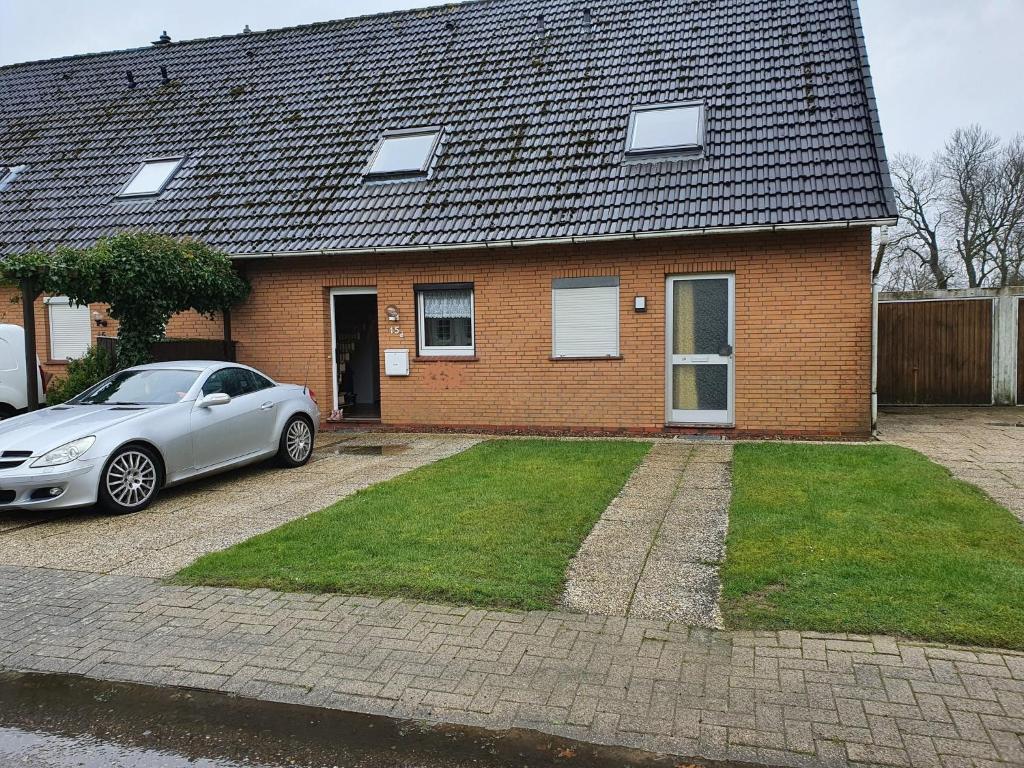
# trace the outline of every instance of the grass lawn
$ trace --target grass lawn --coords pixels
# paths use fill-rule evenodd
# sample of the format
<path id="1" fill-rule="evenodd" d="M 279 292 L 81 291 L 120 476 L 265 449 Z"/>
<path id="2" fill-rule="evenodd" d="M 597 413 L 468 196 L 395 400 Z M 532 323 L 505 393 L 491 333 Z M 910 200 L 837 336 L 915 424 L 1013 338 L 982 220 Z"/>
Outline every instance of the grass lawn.
<path id="1" fill-rule="evenodd" d="M 531 608 L 553 607 L 561 592 L 568 563 L 603 511 L 650 448 L 648 443 L 613 441 L 489 440 L 457 455 L 364 490 L 318 512 L 196 561 L 178 574 L 175 580 L 186 583 L 413 597 L 483 605 Z"/>
<path id="2" fill-rule="evenodd" d="M 833 446 L 754 444 L 735 447 L 734 492 L 723 577 L 723 609 L 727 626 L 735 628 L 790 629 L 892 634 L 938 641 L 1024 649 L 1024 527 L 1008 512 L 972 486 L 953 479 L 947 471 L 916 452 L 892 446 Z"/>

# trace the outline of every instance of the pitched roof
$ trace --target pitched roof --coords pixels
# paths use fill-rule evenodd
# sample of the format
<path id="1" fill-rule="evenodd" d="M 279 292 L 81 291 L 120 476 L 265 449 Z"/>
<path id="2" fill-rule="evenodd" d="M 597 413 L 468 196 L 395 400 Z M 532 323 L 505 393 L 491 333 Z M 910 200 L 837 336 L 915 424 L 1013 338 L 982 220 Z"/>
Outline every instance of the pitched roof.
<path id="1" fill-rule="evenodd" d="M 895 212 L 855 0 L 477 0 L 461 4 L 355 18 L 291 28 L 0 67 L 0 164 L 29 166 L 0 195 L 0 253 L 91 243 L 98 237 L 128 228 L 192 236 L 235 254 L 401 247 L 883 219 Z M 704 157 L 636 163 L 623 158 L 628 117 L 635 105 L 692 100 L 706 103 L 706 147 Z M 362 174 L 384 130 L 423 125 L 444 126 L 430 179 L 368 184 Z M 116 200 L 116 196 L 143 159 L 179 155 L 186 160 L 158 200 Z"/>

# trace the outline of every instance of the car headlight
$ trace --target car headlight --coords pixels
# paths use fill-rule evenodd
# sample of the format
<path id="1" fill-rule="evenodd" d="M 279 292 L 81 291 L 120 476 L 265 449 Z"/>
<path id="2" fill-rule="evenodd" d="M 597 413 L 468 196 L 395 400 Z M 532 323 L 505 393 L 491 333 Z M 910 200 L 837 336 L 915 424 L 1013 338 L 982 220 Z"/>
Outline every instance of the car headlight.
<path id="1" fill-rule="evenodd" d="M 65 444 L 48 452 L 34 461 L 30 466 L 34 467 L 45 467 L 65 464 L 80 458 L 95 442 L 95 436 L 88 436 Z"/>

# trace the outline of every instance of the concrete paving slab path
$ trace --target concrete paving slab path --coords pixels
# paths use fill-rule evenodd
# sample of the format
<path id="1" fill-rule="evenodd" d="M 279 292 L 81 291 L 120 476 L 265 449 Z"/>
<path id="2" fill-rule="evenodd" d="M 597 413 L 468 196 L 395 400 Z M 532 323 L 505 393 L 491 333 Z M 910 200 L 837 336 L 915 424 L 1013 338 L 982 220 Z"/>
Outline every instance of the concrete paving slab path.
<path id="1" fill-rule="evenodd" d="M 567 609 L 603 615 L 672 620 L 696 626 L 719 628 L 723 625 L 719 603 L 720 584 L 718 570 L 723 558 L 731 489 L 730 467 L 732 446 L 661 442 L 655 444 L 602 516 L 571 563 L 562 603 Z"/>

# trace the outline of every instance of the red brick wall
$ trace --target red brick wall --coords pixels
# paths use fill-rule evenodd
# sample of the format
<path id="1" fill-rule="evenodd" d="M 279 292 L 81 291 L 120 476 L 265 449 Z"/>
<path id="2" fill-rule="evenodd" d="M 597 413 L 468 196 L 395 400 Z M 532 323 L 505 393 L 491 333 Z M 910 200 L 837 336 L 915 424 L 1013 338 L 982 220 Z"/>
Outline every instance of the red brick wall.
<path id="1" fill-rule="evenodd" d="M 736 433 L 827 435 L 865 435 L 870 429 L 870 289 L 868 229 L 752 236 L 692 237 L 622 243 L 445 252 L 436 254 L 270 259 L 250 262 L 245 269 L 254 287 L 251 299 L 233 313 L 239 358 L 281 380 L 301 382 L 306 377 L 319 393 L 322 408 L 329 411 L 332 394 L 329 297 L 331 287 L 377 286 L 381 348 L 408 348 L 412 359 L 409 378 L 381 377 L 382 417 L 384 424 L 610 430 L 663 430 L 665 423 L 665 277 L 673 274 L 734 271 L 736 278 Z M 551 280 L 556 277 L 618 275 L 620 279 L 620 360 L 551 361 Z M 415 358 L 414 283 L 474 282 L 477 360 L 421 361 Z M 383 307 L 399 306 L 404 339 L 390 334 Z M 639 315 L 632 310 L 634 295 L 646 295 L 649 311 Z"/>
<path id="2" fill-rule="evenodd" d="M 42 296 L 35 301 L 35 320 L 38 357 L 45 371 L 56 376 L 62 374 L 66 366 L 66 361 L 51 360 L 49 338 L 49 314 Z M 0 284 L 0 323 L 22 325 L 23 317 L 23 309 L 20 298 L 20 290 L 13 286 Z M 102 335 L 116 335 L 116 322 L 110 321 L 108 327 L 92 326 L 92 338 Z M 90 311 L 99 311 L 106 318 L 105 305 L 95 304 L 90 306 Z"/>
<path id="3" fill-rule="evenodd" d="M 194 313 L 183 313 L 173 317 L 168 325 L 167 336 L 182 338 L 212 338 L 219 339 L 223 337 L 223 326 L 220 314 L 211 319 Z M 61 375 L 66 367 L 66 361 L 53 360 L 50 356 L 48 312 L 41 296 L 35 303 L 35 317 L 37 345 L 37 353 L 44 370 L 53 375 Z M 0 323 L 22 325 L 23 309 L 20 300 L 20 290 L 13 286 L 0 284 Z M 91 304 L 90 312 L 99 312 L 107 322 L 107 326 L 92 325 L 92 336 L 94 340 L 100 335 L 117 336 L 118 323 L 107 317 L 105 304 Z"/>
<path id="4" fill-rule="evenodd" d="M 870 315 L 869 232 L 868 228 L 741 236 L 689 237 L 633 242 L 355 257 L 312 257 L 254 260 L 243 267 L 254 287 L 250 299 L 232 312 L 239 361 L 261 368 L 280 381 L 307 382 L 317 390 L 322 410 L 330 411 L 332 397 L 329 294 L 331 287 L 377 287 L 381 358 L 382 421 L 392 425 L 601 430 L 662 430 L 665 426 L 665 277 L 677 273 L 734 272 L 736 289 L 735 400 L 736 433 L 863 436 L 870 430 Z M 620 360 L 551 360 L 551 282 L 554 277 L 617 275 L 620 279 Z M 416 360 L 414 283 L 473 282 L 475 288 L 476 360 Z M 222 322 L 187 314 L 172 319 L 168 336 L 221 338 Z M 383 375 L 384 348 L 410 349 L 411 376 L 397 379 Z M 383 310 L 389 303 L 399 307 L 404 338 L 391 334 Z M 20 322 L 21 307 L 1 297 L 5 322 Z M 46 359 L 45 311 L 37 307 L 41 358 Z M 647 296 L 648 312 L 639 314 L 632 310 L 634 295 Z"/>

